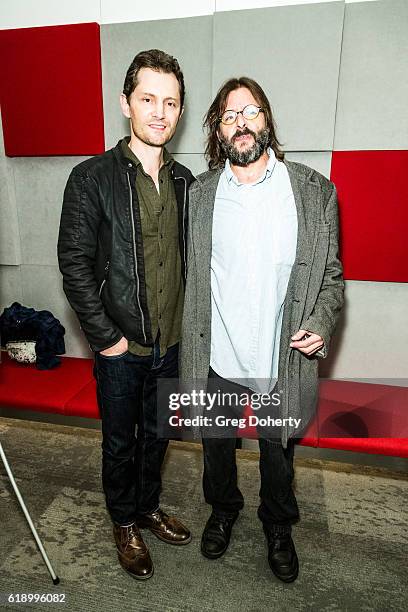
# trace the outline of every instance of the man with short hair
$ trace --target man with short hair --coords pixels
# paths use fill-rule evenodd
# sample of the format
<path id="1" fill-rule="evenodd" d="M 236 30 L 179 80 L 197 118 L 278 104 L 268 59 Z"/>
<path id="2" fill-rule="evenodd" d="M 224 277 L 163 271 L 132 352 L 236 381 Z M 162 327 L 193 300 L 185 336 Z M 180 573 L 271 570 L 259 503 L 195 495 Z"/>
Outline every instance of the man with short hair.
<path id="1" fill-rule="evenodd" d="M 239 398 L 261 392 L 272 398 L 276 393 L 280 398 L 277 410 L 273 403 L 262 409 L 262 424 L 273 413 L 276 425 L 258 427 L 261 483 L 258 515 L 263 524 L 269 547 L 269 564 L 275 575 L 284 582 L 292 582 L 298 576 L 298 560 L 291 534 L 291 525 L 298 520 L 298 506 L 292 489 L 294 441 L 313 416 L 317 397 L 317 357 L 325 357 L 343 302 L 342 266 L 338 258 L 338 228 L 336 192 L 334 185 L 319 173 L 303 165 L 285 161 L 277 139 L 270 104 L 260 85 L 249 77 L 229 79 L 218 92 L 206 116 L 208 135 L 206 152 L 210 170 L 200 175 L 190 189 L 188 244 L 188 269 L 182 330 L 181 377 L 190 383 L 204 379 L 213 397 Z M 244 502 L 237 483 L 235 426 L 240 420 L 214 417 L 203 433 L 204 467 L 203 485 L 206 502 L 212 506 L 212 513 L 203 532 L 200 551 L 209 559 L 219 558 L 227 550 L 233 525 Z M 235 398 L 235 405 L 228 408 L 234 416 L 242 417 L 246 404 Z M 218 399 L 218 410 L 225 410 Z"/>
<path id="2" fill-rule="evenodd" d="M 58 246 L 59 262 L 67 297 L 77 315 L 91 348 L 95 353 L 95 372 L 102 423 L 102 477 L 107 506 L 114 525 L 113 531 L 121 566 L 136 579 L 148 579 L 153 573 L 153 563 L 138 528 L 148 528 L 162 541 L 176 545 L 187 544 L 191 539 L 191 533 L 181 522 L 162 511 L 159 505 L 161 485 L 161 468 L 169 441 L 158 437 L 157 392 L 158 379 L 177 377 L 186 259 L 186 228 L 188 187 L 194 179 L 190 171 L 174 160 L 165 147 L 174 135 L 184 107 L 184 78 L 177 60 L 162 51 L 154 49 L 137 54 L 127 72 L 120 100 L 122 112 L 130 121 L 130 138 L 124 138 L 113 149 L 80 164 L 72 171 L 65 190 Z"/>

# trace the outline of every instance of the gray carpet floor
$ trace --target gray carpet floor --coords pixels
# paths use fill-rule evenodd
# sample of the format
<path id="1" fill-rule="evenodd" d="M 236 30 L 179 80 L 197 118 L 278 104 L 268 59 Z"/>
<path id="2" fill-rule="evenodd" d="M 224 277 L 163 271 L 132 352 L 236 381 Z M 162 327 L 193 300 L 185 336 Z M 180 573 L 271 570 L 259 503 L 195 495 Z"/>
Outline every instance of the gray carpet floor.
<path id="1" fill-rule="evenodd" d="M 134 581 L 118 565 L 100 483 L 100 433 L 92 430 L 0 418 L 0 439 L 19 487 L 61 582 L 53 586 L 0 461 L 0 608 L 6 610 L 136 611 L 254 611 L 406 611 L 408 603 L 408 528 L 408 483 L 406 475 L 381 469 L 308 459 L 297 460 L 295 488 L 302 519 L 293 529 L 300 562 L 300 575 L 295 583 L 287 586 L 275 579 L 268 566 L 266 544 L 256 513 L 258 502 L 259 476 L 256 453 L 238 451 L 240 486 L 247 502 L 234 528 L 230 548 L 222 559 L 210 561 L 202 557 L 199 550 L 201 532 L 209 513 L 202 497 L 201 485 L 202 455 L 199 445 L 172 443 L 164 466 L 162 507 L 180 518 L 193 530 L 193 542 L 185 547 L 171 547 L 144 531 L 155 566 L 155 575 L 146 582 Z M 65 593 L 65 603 L 39 604 L 11 604 L 6 602 L 8 593 Z"/>

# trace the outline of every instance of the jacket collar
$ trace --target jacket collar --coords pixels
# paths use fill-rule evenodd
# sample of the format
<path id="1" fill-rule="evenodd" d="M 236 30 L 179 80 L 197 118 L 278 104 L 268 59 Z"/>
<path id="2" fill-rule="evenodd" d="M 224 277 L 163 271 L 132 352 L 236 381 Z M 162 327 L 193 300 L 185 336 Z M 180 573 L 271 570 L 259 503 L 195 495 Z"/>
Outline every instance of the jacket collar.
<path id="1" fill-rule="evenodd" d="M 124 171 L 137 170 L 137 164 L 133 162 L 130 158 L 126 157 L 123 152 L 122 141 L 124 139 L 120 139 L 117 144 L 111 151 Z M 170 170 L 173 178 L 183 178 L 188 186 L 195 180 L 190 170 L 178 162 L 174 160 L 172 161 Z"/>

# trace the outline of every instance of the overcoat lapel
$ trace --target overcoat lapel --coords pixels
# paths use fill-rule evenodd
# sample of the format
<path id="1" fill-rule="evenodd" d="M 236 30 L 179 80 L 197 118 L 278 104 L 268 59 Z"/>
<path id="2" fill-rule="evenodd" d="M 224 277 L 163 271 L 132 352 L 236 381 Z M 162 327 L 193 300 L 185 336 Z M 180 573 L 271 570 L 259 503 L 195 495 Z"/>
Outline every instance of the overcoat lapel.
<path id="1" fill-rule="evenodd" d="M 311 180 L 309 175 L 298 172 L 297 165 L 290 162 L 285 162 L 289 174 L 297 211 L 298 227 L 296 253 L 295 261 L 289 281 L 285 306 L 285 310 L 291 309 L 290 300 L 294 300 L 298 304 L 297 317 L 291 317 L 295 326 L 299 325 L 302 315 L 312 266 L 318 231 L 319 219 L 319 206 L 316 206 L 316 199 L 320 198 L 320 192 L 319 185 Z"/>
<path id="2" fill-rule="evenodd" d="M 296 166 L 291 164 L 291 162 L 285 162 L 287 167 L 296 205 L 298 222 L 298 235 L 296 253 L 296 263 L 304 262 L 308 263 L 311 259 L 313 252 L 314 241 L 318 222 L 317 214 L 316 199 L 319 195 L 318 184 L 310 181 L 308 177 L 298 172 Z"/>
<path id="3" fill-rule="evenodd" d="M 196 260 L 199 264 L 203 272 L 203 286 L 210 286 L 210 271 L 212 247 L 212 231 L 214 207 L 216 192 L 221 172 L 221 170 L 207 173 L 206 180 L 200 184 L 200 196 L 197 207 L 191 211 L 193 218 L 193 234 L 192 239 L 195 252 Z"/>

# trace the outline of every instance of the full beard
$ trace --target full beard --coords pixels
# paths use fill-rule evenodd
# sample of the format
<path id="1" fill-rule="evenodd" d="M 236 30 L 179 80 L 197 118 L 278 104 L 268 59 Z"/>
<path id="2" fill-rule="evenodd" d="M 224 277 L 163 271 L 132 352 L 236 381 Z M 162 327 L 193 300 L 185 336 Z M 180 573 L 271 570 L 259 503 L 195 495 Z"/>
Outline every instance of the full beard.
<path id="1" fill-rule="evenodd" d="M 246 166 L 258 160 L 267 148 L 269 140 L 269 129 L 265 128 L 256 133 L 246 128 L 244 130 L 237 132 L 229 141 L 220 134 L 219 139 L 220 145 L 222 150 L 231 164 L 238 166 Z M 235 137 L 247 134 L 253 135 L 254 141 L 252 147 L 240 150 L 234 145 Z"/>

